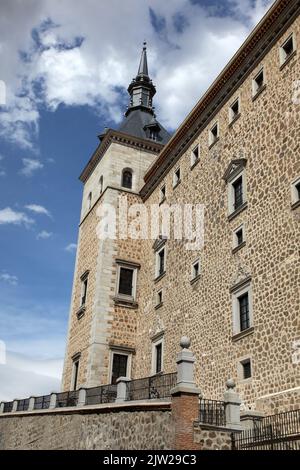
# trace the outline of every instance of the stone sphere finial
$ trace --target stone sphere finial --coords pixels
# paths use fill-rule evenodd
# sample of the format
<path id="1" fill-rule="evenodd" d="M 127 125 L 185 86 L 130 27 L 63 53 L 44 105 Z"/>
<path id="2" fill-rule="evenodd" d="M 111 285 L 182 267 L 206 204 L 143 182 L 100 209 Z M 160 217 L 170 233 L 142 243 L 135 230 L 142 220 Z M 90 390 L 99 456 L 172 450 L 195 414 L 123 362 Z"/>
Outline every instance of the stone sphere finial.
<path id="1" fill-rule="evenodd" d="M 180 341 L 180 345 L 182 349 L 187 349 L 189 348 L 191 343 L 190 338 L 186 336 L 182 336 Z"/>
<path id="2" fill-rule="evenodd" d="M 226 381 L 226 385 L 227 389 L 234 389 L 236 385 L 234 380 L 231 378 L 230 378 Z"/>

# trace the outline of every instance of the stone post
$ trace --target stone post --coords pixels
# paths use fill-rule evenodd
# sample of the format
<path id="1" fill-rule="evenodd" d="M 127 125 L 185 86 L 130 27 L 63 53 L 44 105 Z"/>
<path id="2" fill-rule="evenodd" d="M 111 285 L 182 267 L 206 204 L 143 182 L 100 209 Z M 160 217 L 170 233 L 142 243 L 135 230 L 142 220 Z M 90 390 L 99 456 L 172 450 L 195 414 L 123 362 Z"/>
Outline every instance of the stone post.
<path id="1" fill-rule="evenodd" d="M 86 403 L 86 389 L 84 388 L 80 388 L 79 391 L 77 406 L 84 406 Z"/>
<path id="2" fill-rule="evenodd" d="M 180 343 L 182 350 L 177 356 L 177 385 L 171 390 L 172 400 L 172 413 L 174 421 L 174 450 L 196 450 L 200 449 L 200 445 L 194 442 L 194 422 L 199 419 L 199 397 L 200 391 L 196 386 L 194 379 L 194 372 L 193 368 L 195 360 L 193 353 L 188 349 L 190 346 L 190 339 L 187 337 L 182 337 Z"/>
<path id="3" fill-rule="evenodd" d="M 0 414 L 4 412 L 4 402 L 1 402 L 0 405 Z"/>
<path id="4" fill-rule="evenodd" d="M 241 400 L 237 392 L 234 390 L 236 385 L 233 379 L 228 379 L 226 383 L 227 389 L 224 394 L 225 411 L 226 421 L 226 427 L 230 429 L 239 431 L 242 430 L 240 419 L 240 410 Z"/>
<path id="5" fill-rule="evenodd" d="M 15 400 L 13 400 L 12 412 L 16 412 L 17 411 L 18 401 L 16 398 Z"/>
<path id="6" fill-rule="evenodd" d="M 50 396 L 50 400 L 49 409 L 53 409 L 56 408 L 57 396 L 57 394 L 55 393 L 51 393 Z"/>
<path id="7" fill-rule="evenodd" d="M 28 411 L 32 411 L 34 410 L 35 398 L 36 397 L 31 397 L 30 396 L 29 401 Z"/>
<path id="8" fill-rule="evenodd" d="M 132 380 L 126 377 L 119 377 L 117 380 L 117 397 L 115 402 L 117 403 L 121 403 L 126 401 L 127 397 L 127 384 Z"/>
<path id="9" fill-rule="evenodd" d="M 254 429 L 254 424 L 256 423 L 260 423 L 262 419 L 265 415 L 264 412 L 255 410 L 246 410 L 242 412 L 241 411 L 241 416 L 240 416 L 242 428 L 246 430 Z"/>

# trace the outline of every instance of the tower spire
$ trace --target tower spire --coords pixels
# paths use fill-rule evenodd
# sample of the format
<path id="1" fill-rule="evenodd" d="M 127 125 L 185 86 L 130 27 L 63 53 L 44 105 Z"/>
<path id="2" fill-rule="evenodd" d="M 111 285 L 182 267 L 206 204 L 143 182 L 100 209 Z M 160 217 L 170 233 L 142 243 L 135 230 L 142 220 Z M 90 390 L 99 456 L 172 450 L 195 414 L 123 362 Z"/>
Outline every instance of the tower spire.
<path id="1" fill-rule="evenodd" d="M 138 72 L 138 76 L 139 76 L 143 75 L 148 77 L 148 73 L 147 54 L 147 47 L 146 41 L 144 41 L 143 46 L 143 50 L 142 50 L 140 62 Z"/>

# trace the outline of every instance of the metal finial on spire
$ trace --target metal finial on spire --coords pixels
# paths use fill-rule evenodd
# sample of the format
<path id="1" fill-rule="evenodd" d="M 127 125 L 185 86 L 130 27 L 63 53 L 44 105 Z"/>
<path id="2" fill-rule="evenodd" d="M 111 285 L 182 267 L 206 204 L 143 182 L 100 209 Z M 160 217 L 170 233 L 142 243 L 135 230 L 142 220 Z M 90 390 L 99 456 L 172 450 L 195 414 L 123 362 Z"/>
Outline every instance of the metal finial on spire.
<path id="1" fill-rule="evenodd" d="M 146 41 L 144 41 L 143 44 L 143 49 L 142 51 L 140 63 L 138 71 L 138 76 L 141 75 L 147 76 L 148 78 L 148 69 L 147 58 L 146 45 Z"/>

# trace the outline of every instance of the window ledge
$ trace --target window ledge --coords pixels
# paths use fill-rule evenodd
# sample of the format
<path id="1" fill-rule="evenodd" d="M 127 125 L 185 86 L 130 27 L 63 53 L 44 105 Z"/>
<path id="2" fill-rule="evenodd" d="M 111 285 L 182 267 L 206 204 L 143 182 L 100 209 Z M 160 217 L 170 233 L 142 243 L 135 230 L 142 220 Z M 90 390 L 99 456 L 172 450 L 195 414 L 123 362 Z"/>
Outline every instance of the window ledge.
<path id="1" fill-rule="evenodd" d="M 297 50 L 294 50 L 286 59 L 281 65 L 280 67 L 280 71 L 284 69 L 283 68 L 293 59 L 291 58 L 294 58 L 297 52 Z"/>
<path id="2" fill-rule="evenodd" d="M 163 306 L 163 302 L 161 302 L 155 306 L 155 308 L 156 310 L 162 307 Z"/>
<path id="3" fill-rule="evenodd" d="M 252 101 L 254 102 L 263 92 L 266 88 L 266 84 L 262 85 L 252 97 Z"/>
<path id="4" fill-rule="evenodd" d="M 254 327 L 251 327 L 243 331 L 232 336 L 232 342 L 236 342 L 245 337 L 252 335 L 254 332 Z"/>
<path id="5" fill-rule="evenodd" d="M 245 247 L 246 243 L 246 241 L 243 241 L 243 242 L 234 248 L 232 250 L 232 254 L 234 254 L 244 247 Z"/>
<path id="6" fill-rule="evenodd" d="M 173 190 L 176 189 L 181 182 L 181 180 L 180 178 L 174 186 L 173 184 Z"/>
<path id="7" fill-rule="evenodd" d="M 247 201 L 244 202 L 244 203 L 230 214 L 229 213 L 228 220 L 230 221 L 232 220 L 239 214 L 244 210 L 246 209 L 248 205 Z"/>
<path id="8" fill-rule="evenodd" d="M 299 200 L 295 202 L 291 205 L 291 209 L 294 210 L 299 207 L 300 207 L 300 198 Z"/>
<path id="9" fill-rule="evenodd" d="M 76 313 L 78 319 L 82 318 L 84 315 L 86 310 L 86 306 L 84 305 L 82 305 Z"/>
<path id="10" fill-rule="evenodd" d="M 200 273 L 199 275 L 198 275 L 192 279 L 190 280 L 190 284 L 192 285 L 194 284 L 200 279 L 201 275 Z"/>
<path id="11" fill-rule="evenodd" d="M 165 271 L 162 273 L 154 279 L 154 281 L 155 283 L 159 281 L 166 275 L 166 271 Z"/>
<path id="12" fill-rule="evenodd" d="M 228 127 L 231 128 L 238 119 L 240 118 L 241 114 L 242 113 L 237 113 L 239 114 L 236 114 L 230 122 Z"/>
<path id="13" fill-rule="evenodd" d="M 209 146 L 209 151 L 218 141 L 219 143 L 220 138 L 218 136 Z"/>
<path id="14" fill-rule="evenodd" d="M 190 170 L 192 170 L 196 167 L 200 160 L 200 158 L 199 158 L 191 165 Z"/>
<path id="15" fill-rule="evenodd" d="M 131 299 L 126 299 L 122 297 L 118 297 L 118 296 L 113 298 L 115 305 L 119 306 L 123 306 L 123 307 L 132 309 L 136 309 L 138 308 L 138 304 L 135 300 Z"/>

